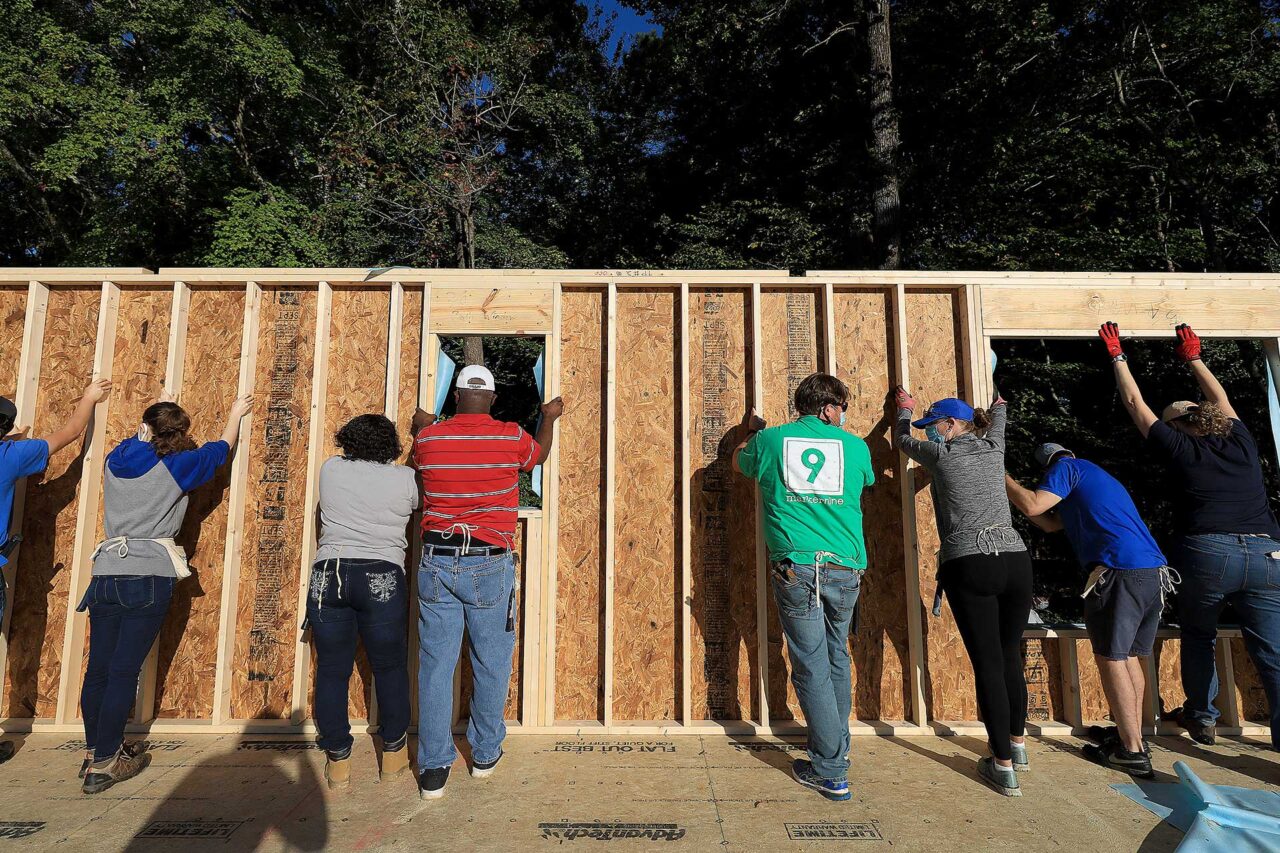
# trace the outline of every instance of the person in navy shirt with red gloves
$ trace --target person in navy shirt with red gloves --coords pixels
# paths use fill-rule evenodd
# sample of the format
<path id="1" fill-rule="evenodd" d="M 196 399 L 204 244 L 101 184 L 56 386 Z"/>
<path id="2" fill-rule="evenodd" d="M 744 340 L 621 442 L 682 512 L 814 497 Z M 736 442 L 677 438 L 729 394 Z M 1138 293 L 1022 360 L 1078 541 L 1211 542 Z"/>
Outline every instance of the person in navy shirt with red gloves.
<path id="1" fill-rule="evenodd" d="M 61 428 L 43 438 L 25 439 L 24 431 L 13 431 L 18 413 L 16 407 L 10 400 L 0 397 L 0 435 L 5 436 L 0 442 L 0 517 L 4 525 L 0 532 L 0 567 L 7 565 L 10 553 L 18 542 L 9 533 L 16 483 L 22 478 L 41 473 L 46 469 L 50 456 L 68 445 L 83 434 L 93 415 L 94 407 L 109 395 L 111 388 L 110 380 L 96 380 L 87 386 L 73 414 Z M 8 760 L 15 752 L 12 742 L 0 743 L 0 762 Z M 7 606 L 6 583 L 0 579 L 0 620 Z"/>
<path id="2" fill-rule="evenodd" d="M 1230 604 L 1240 623 L 1244 643 L 1258 671 L 1269 702 L 1272 745 L 1280 750 L 1280 526 L 1271 508 L 1255 440 L 1234 409 L 1225 390 L 1201 358 L 1201 340 L 1186 323 L 1176 326 L 1176 357 L 1185 363 L 1200 389 L 1202 402 L 1172 402 L 1158 418 L 1145 402 L 1125 359 L 1115 361 L 1116 384 L 1130 417 L 1158 458 L 1167 466 L 1177 528 L 1183 535 L 1175 550 L 1175 564 L 1183 578 L 1178 603 L 1181 631 L 1181 669 L 1185 703 L 1168 715 L 1189 731 L 1193 741 L 1212 746 L 1216 741 L 1215 726 L 1219 713 L 1214 703 L 1219 688 L 1214 658 L 1218 619 L 1225 605 Z M 1100 333 L 1119 352 L 1119 330 L 1109 322 Z"/>

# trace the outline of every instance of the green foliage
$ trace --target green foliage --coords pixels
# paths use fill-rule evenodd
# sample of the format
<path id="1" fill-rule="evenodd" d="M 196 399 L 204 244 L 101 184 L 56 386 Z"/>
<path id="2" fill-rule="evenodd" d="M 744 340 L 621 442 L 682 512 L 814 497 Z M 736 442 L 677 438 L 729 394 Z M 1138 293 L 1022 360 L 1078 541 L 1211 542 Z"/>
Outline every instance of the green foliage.
<path id="1" fill-rule="evenodd" d="M 211 266 L 261 267 L 266 266 L 336 266 L 327 247 L 316 233 L 315 214 L 300 202 L 277 189 L 271 192 L 255 192 L 245 189 L 235 189 L 229 196 L 226 209 L 215 214 L 212 243 L 201 262 Z"/>

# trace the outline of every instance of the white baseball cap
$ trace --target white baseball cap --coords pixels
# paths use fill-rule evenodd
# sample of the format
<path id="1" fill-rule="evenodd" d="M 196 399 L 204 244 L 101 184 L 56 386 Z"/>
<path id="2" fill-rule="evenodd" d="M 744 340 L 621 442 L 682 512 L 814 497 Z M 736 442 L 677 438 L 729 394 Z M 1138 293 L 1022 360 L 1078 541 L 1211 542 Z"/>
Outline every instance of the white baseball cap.
<path id="1" fill-rule="evenodd" d="M 459 372 L 455 387 L 462 390 L 487 391 L 495 391 L 496 387 L 493 375 L 488 369 L 479 365 L 470 365 L 465 367 Z"/>

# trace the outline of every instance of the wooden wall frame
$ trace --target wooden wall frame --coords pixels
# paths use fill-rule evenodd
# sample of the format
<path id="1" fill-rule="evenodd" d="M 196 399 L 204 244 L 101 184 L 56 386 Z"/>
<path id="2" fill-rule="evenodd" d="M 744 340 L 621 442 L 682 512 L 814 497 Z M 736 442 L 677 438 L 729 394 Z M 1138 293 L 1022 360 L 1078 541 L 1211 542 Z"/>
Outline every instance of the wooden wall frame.
<path id="1" fill-rule="evenodd" d="M 371 287 L 389 291 L 387 364 L 363 367 L 385 373 L 385 413 L 397 416 L 407 293 L 422 293 L 417 402 L 431 409 L 440 334 L 532 334 L 546 337 L 546 399 L 562 394 L 563 288 L 592 290 L 604 299 L 602 364 L 604 420 L 602 490 L 617 494 L 619 291 L 654 290 L 673 295 L 678 336 L 670 404 L 679 410 L 676 501 L 677 549 L 675 618 L 677 697 L 673 721 L 615 720 L 615 658 L 629 638 L 617 635 L 614 617 L 614 570 L 619 556 L 613 500 L 602 509 L 602 712 L 596 721 L 556 719 L 557 601 L 562 554 L 559 441 L 543 470 L 544 511 L 527 514 L 526 577 L 522 603 L 522 698 L 512 730 L 518 733 L 600 732 L 660 736 L 709 732 L 792 735 L 803 731 L 799 723 L 771 717 L 769 702 L 768 584 L 762 530 L 754 528 L 755 637 L 745 639 L 757 664 L 748 682 L 756 719 L 696 719 L 692 702 L 693 556 L 693 493 L 690 288 L 736 290 L 747 310 L 751 405 L 763 411 L 766 385 L 760 344 L 765 293 L 793 288 L 816 294 L 824 370 L 837 369 L 835 338 L 841 292 L 882 292 L 893 315 L 884 319 L 892 344 L 890 374 L 896 382 L 909 383 L 907 298 L 914 293 L 948 290 L 956 293 L 956 350 L 963 386 L 955 391 L 985 402 L 993 391 L 988 354 L 993 339 L 1021 337 L 1091 337 L 1099 322 L 1115 318 L 1128 336 L 1166 336 L 1174 322 L 1191 321 L 1203 336 L 1263 339 L 1270 364 L 1280 376 L 1280 275 L 817 271 L 797 278 L 775 271 L 295 269 L 0 269 L 0 285 L 27 290 L 17 400 L 19 424 L 30 423 L 39 391 L 45 313 L 51 291 L 64 287 L 99 287 L 99 318 L 92 359 L 94 376 L 111 377 L 121 290 L 134 287 L 173 288 L 164 386 L 176 398 L 196 377 L 182 375 L 190 293 L 205 287 L 244 288 L 238 393 L 247 393 L 254 383 L 264 287 L 314 288 L 317 306 L 307 432 L 306 495 L 313 506 L 323 446 L 324 391 L 331 371 L 351 368 L 331 363 L 329 338 L 333 288 Z M 156 732 L 266 732 L 297 735 L 314 731 L 305 702 L 310 671 L 306 642 L 296 644 L 288 715 L 282 719 L 236 720 L 231 709 L 236 608 L 250 490 L 248 451 L 259 413 L 246 419 L 232 459 L 211 717 L 199 720 L 154 719 L 155 655 L 143 671 L 133 729 Z M 73 610 L 88 580 L 100 498 L 108 401 L 99 407 L 90 433 L 78 506 L 69 598 L 50 603 L 67 611 L 55 716 L 50 721 L 13 718 L 0 722 L 5 731 L 77 731 L 78 680 L 85 636 L 85 617 Z M 905 457 L 898 457 L 907 646 L 903 662 L 907 720 L 851 720 L 855 734 L 961 733 L 981 730 L 974 720 L 930 720 L 924 694 L 929 665 L 925 654 L 914 474 Z M 1082 631 L 1029 629 L 1026 638 L 1056 645 L 1063 703 L 1060 718 L 1029 728 L 1056 734 L 1086 726 L 1076 643 Z M 1235 687 L 1240 660 L 1229 651 L 1239 632 L 1222 631 L 1218 649 L 1224 734 L 1260 734 L 1267 728 L 1245 718 Z M 308 513 L 300 537 L 298 608 L 304 607 L 315 533 L 313 513 Z M 0 644 L 0 685 L 11 672 L 7 642 Z M 1146 715 L 1149 731 L 1168 731 L 1154 719 L 1154 694 Z M 21 525 L 24 493 L 19 485 L 12 524 Z M 15 554 L 5 578 L 12 584 L 20 554 Z M 369 722 L 376 725 L 376 705 L 369 705 Z M 8 637 L 10 608 L 2 628 Z"/>

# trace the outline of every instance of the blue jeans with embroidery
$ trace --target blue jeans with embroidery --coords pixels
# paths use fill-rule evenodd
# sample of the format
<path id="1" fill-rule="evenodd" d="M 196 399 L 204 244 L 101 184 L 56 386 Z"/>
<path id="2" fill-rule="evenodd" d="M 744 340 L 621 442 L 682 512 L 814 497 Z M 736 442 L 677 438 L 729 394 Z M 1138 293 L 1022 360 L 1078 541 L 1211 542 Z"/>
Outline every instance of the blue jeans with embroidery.
<path id="1" fill-rule="evenodd" d="M 1280 543 L 1270 538 L 1227 534 L 1186 535 L 1178 549 L 1178 570 L 1182 577 L 1178 599 L 1180 627 L 1182 631 L 1181 650 L 1182 685 L 1186 694 L 1185 713 L 1207 725 L 1214 725 L 1220 713 L 1213 703 L 1218 691 L 1215 650 L 1219 614 L 1230 603 L 1238 619 L 1245 645 L 1256 667 L 1270 707 L 1271 738 L 1274 747 L 1280 750 L 1280 560 L 1272 554 L 1280 554 Z"/>
<path id="2" fill-rule="evenodd" d="M 813 566 L 784 562 L 771 564 L 771 579 L 791 665 L 791 677 L 804 714 L 808 735 L 808 752 L 815 771 L 825 779 L 844 780 L 848 774 L 850 745 L 849 722 L 852 702 L 851 663 L 849 649 L 850 627 L 860 590 L 861 572 L 826 563 L 821 568 L 819 597 Z"/>
<path id="3" fill-rule="evenodd" d="M 320 561 L 313 565 L 308 596 L 306 617 L 316 648 L 315 713 L 320 745 L 333 759 L 347 758 L 353 742 L 348 714 L 348 691 L 356 654 L 357 636 L 362 641 L 372 669 L 378 705 L 379 732 L 386 751 L 397 751 L 405 746 L 410 715 L 407 664 L 408 599 L 405 572 L 402 566 L 377 559 L 341 559 Z"/>
<path id="4" fill-rule="evenodd" d="M 424 545 L 418 576 L 419 616 L 419 689 L 418 771 L 451 766 L 457 755 L 452 736 L 453 688 L 454 669 L 458 662 L 464 625 L 468 636 L 474 683 L 470 703 L 467 735 L 475 763 L 488 763 L 500 757 L 506 732 L 504 712 L 510 682 L 515 641 L 516 615 L 515 565 L 512 552 L 485 556 L 457 556 L 456 549 Z"/>
<path id="5" fill-rule="evenodd" d="M 77 610 L 89 613 L 89 657 L 81 693 L 81 705 L 87 748 L 93 750 L 95 764 L 101 764 L 113 759 L 123 742 L 124 730 L 134 706 L 141 668 L 164 623 L 176 581 L 175 577 L 116 575 L 92 577 Z"/>

